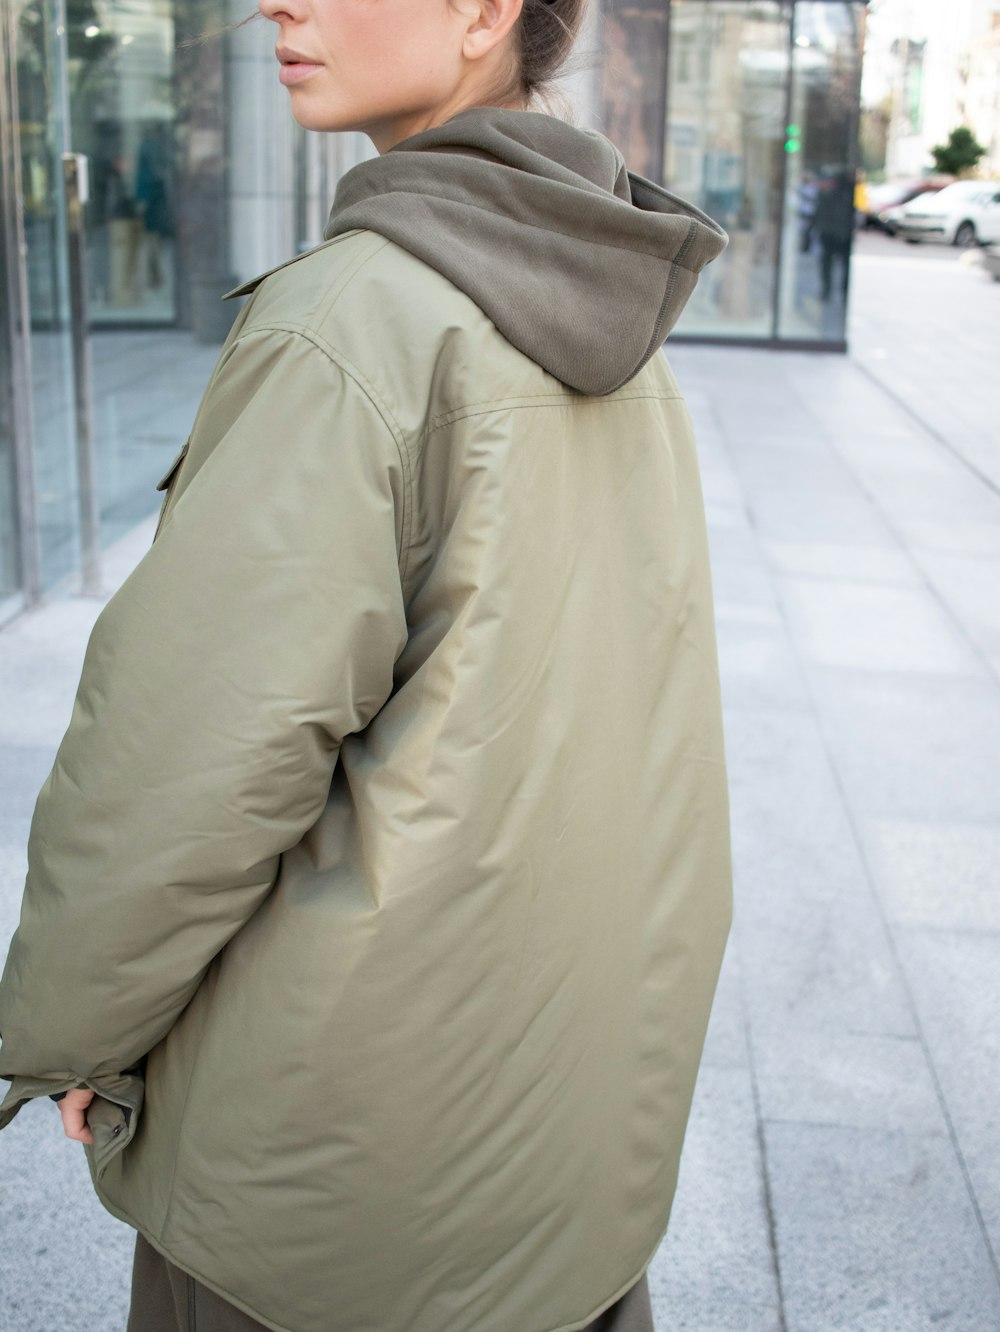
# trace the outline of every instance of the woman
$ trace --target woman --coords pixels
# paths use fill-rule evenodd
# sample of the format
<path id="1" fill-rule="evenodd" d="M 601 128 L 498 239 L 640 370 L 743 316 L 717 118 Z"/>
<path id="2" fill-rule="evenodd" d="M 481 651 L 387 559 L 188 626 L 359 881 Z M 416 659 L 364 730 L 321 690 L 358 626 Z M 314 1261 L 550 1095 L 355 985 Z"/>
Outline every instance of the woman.
<path id="1" fill-rule="evenodd" d="M 697 209 L 632 176 L 608 141 L 525 107 L 558 64 L 581 17 L 574 0 L 264 0 L 295 117 L 312 130 L 364 129 L 382 154 L 341 181 L 324 245 L 252 283 L 167 488 L 154 545 L 96 622 L 71 723 L 35 809 L 22 920 L 12 943 L 0 1004 L 7 1119 L 31 1096 L 59 1095 L 67 1133 L 83 1141 L 101 1202 L 138 1231 L 130 1329 L 275 1329 L 279 1332 L 521 1332 L 652 1327 L 644 1271 L 665 1229 L 702 1040 L 729 922 L 728 822 L 708 559 L 690 419 L 659 347 L 724 233 Z"/>

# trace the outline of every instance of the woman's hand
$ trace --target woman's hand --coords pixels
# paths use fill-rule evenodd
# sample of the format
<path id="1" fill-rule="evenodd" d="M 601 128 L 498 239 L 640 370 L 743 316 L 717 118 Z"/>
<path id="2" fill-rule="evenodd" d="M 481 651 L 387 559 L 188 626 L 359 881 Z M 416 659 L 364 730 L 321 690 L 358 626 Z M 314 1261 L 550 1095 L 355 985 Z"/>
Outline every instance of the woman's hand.
<path id="1" fill-rule="evenodd" d="M 94 1136 L 85 1119 L 85 1110 L 95 1096 L 95 1092 L 87 1088 L 79 1088 L 68 1091 L 58 1104 L 66 1137 L 91 1145 L 94 1141 Z"/>

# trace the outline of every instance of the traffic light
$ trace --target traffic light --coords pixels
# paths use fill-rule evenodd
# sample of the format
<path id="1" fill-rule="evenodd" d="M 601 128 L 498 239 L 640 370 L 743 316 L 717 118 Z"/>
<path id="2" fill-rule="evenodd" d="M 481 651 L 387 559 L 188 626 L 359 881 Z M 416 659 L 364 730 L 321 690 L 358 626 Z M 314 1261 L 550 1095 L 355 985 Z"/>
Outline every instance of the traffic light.
<path id="1" fill-rule="evenodd" d="M 795 153 L 801 151 L 801 127 L 797 124 L 791 124 L 787 126 L 786 133 L 785 151 L 789 153 Z"/>

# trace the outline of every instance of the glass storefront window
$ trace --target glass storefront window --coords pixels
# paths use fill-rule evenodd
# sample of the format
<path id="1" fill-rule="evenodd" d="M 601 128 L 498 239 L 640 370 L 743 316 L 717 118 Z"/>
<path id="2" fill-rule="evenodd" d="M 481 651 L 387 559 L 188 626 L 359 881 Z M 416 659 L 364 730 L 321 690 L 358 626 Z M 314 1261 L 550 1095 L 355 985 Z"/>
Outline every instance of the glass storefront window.
<path id="1" fill-rule="evenodd" d="M 22 295 L 18 262 L 20 243 L 17 203 L 20 194 L 18 151 L 13 120 L 11 69 L 13 40 L 8 9 L 0 7 L 0 626 L 19 606 L 22 583 L 31 577 L 22 567 L 21 527 L 19 510 L 17 442 L 19 429 L 18 416 L 23 410 L 24 382 L 21 344 L 24 336 Z"/>
<path id="2" fill-rule="evenodd" d="M 648 173 L 716 218 L 731 235 L 728 250 L 705 271 L 676 329 L 678 336 L 843 347 L 846 323 L 845 294 L 853 226 L 853 191 L 865 5 L 859 0 L 672 0 L 660 10 L 669 23 L 662 171 L 655 162 Z M 615 78 L 602 84 L 603 128 L 622 145 L 631 168 L 644 172 L 650 136 L 645 127 L 646 104 L 637 128 L 618 114 L 613 88 L 641 78 L 653 56 L 636 54 L 647 24 L 645 3 L 618 11 L 605 64 L 618 69 Z"/>
<path id="3" fill-rule="evenodd" d="M 31 396 L 37 512 L 42 582 L 46 587 L 75 572 L 79 565 L 78 489 L 74 447 L 72 361 L 69 327 L 66 226 L 62 186 L 61 154 L 66 149 L 64 39 L 65 33 L 63 7 L 52 0 L 25 0 L 15 8 L 17 105 L 30 327 Z"/>
<path id="4" fill-rule="evenodd" d="M 603 49 L 599 83 L 603 130 L 616 144 L 628 146 L 629 169 L 651 178 L 658 177 L 663 153 L 665 66 L 669 6 L 662 0 L 631 0 L 627 7 L 607 4 L 602 15 L 601 38 Z"/>
<path id="5" fill-rule="evenodd" d="M 790 31 L 789 6 L 778 3 L 746 3 L 742 0 L 675 0 L 670 8 L 669 91 L 664 179 L 667 188 L 696 203 L 724 226 L 731 236 L 727 251 L 704 272 L 677 328 L 682 333 L 769 337 L 773 326 L 773 297 L 776 275 L 787 60 Z"/>
<path id="6" fill-rule="evenodd" d="M 68 70 L 74 150 L 87 154 L 90 164 L 90 197 L 86 217 L 90 314 L 94 326 L 122 323 L 171 323 L 175 313 L 174 276 L 175 179 L 174 166 L 174 25 L 172 0 L 144 0 L 141 6 L 124 0 L 77 0 L 69 12 Z"/>
<path id="7" fill-rule="evenodd" d="M 0 626 L 7 617 L 9 600 L 19 591 L 21 584 L 19 549 L 20 538 L 15 449 L 14 354 L 11 344 L 9 315 L 11 294 L 8 285 L 6 268 L 0 251 Z M 6 219 L 0 219 L 1 233 Z M 7 237 L 3 237 L 5 250 Z"/>
<path id="8" fill-rule="evenodd" d="M 802 2 L 795 5 L 792 50 L 792 80 L 785 152 L 787 170 L 782 225 L 782 265 L 780 291 L 779 335 L 792 339 L 843 339 L 850 254 L 855 223 L 854 194 L 859 82 L 863 42 L 863 16 L 858 6 L 847 3 Z"/>
<path id="9" fill-rule="evenodd" d="M 152 487 L 190 430 L 194 411 L 233 312 L 218 299 L 231 283 L 226 265 L 228 226 L 226 203 L 224 37 L 212 36 L 227 19 L 223 0 L 74 0 L 75 23 L 70 32 L 69 84 L 73 147 L 89 157 L 91 188 L 86 217 L 88 285 L 94 389 L 95 435 L 103 544 L 115 540 L 153 510 L 161 500 Z"/>

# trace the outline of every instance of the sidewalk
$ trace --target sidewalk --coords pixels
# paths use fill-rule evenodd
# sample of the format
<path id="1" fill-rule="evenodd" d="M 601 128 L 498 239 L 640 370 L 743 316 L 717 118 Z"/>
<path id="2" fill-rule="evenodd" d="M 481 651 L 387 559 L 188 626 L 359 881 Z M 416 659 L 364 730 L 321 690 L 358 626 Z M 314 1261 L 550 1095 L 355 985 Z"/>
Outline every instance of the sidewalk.
<path id="1" fill-rule="evenodd" d="M 651 1273 L 660 1329 L 902 1332 L 933 1327 L 983 1332 L 1000 1327 L 1000 1163 L 996 1109 L 1000 1074 L 1000 783 L 997 778 L 1000 743 L 1000 497 L 850 359 L 682 348 L 671 357 L 697 422 L 711 525 L 732 795 L 737 906 L 734 932 L 699 1083 L 672 1230 Z"/>
<path id="2" fill-rule="evenodd" d="M 1000 1079 L 1000 596 L 1000 504 L 979 449 L 973 468 L 949 439 L 939 401 L 927 430 L 893 387 L 846 357 L 679 346 L 670 352 L 698 431 L 713 554 L 733 812 L 736 919 L 700 1077 L 671 1230 L 649 1273 L 659 1332 L 912 1332 L 916 1329 L 981 1332 L 1000 1327 L 1000 1155 L 997 1128 Z M 56 1326 L 121 1332 L 127 1306 L 132 1233 L 104 1213 L 91 1192 L 81 1151 L 60 1135 L 55 1107 L 30 1105 L 0 1138 L 0 1219 L 7 1261 L 0 1292 L 11 1332 L 42 1332 Z M 16 621 L 0 634 L 0 941 L 14 928 L 30 809 L 68 718 L 86 639 L 101 603 L 64 599 Z M 118 543 L 112 586 L 150 544 L 153 519 Z"/>

